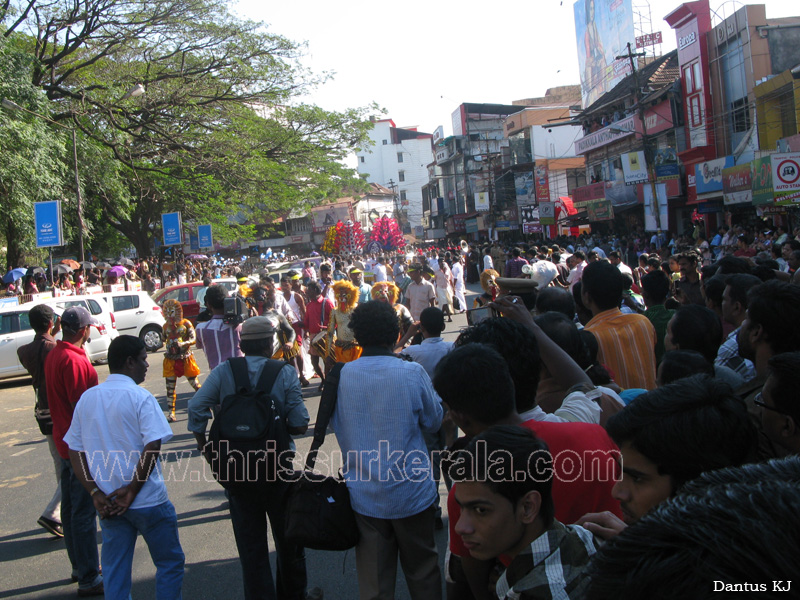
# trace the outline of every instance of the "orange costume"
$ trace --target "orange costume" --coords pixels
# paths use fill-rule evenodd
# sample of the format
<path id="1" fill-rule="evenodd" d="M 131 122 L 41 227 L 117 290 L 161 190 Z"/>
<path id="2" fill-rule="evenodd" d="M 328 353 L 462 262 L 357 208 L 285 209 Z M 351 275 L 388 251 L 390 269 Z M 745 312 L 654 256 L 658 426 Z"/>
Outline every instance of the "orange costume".
<path id="1" fill-rule="evenodd" d="M 333 359 L 337 362 L 352 362 L 360 357 L 362 349 L 358 344 L 354 337 L 353 331 L 349 328 L 349 324 L 353 309 L 356 307 L 359 291 L 350 281 L 342 280 L 332 285 L 337 304 L 336 308 L 331 312 L 327 333 L 329 348 L 333 348 L 334 354 Z M 334 332 L 337 340 L 333 341 Z"/>
<path id="2" fill-rule="evenodd" d="M 170 413 L 167 418 L 171 422 L 175 422 L 176 386 L 178 377 L 185 376 L 194 389 L 198 390 L 201 386 L 197 379 L 200 370 L 190 350 L 191 345 L 196 342 L 195 330 L 190 321 L 184 318 L 181 304 L 176 300 L 166 300 L 162 308 L 162 312 L 166 322 L 163 328 L 164 336 L 166 340 L 166 348 L 163 363 L 163 375 L 166 381 L 167 400 L 170 404 Z"/>

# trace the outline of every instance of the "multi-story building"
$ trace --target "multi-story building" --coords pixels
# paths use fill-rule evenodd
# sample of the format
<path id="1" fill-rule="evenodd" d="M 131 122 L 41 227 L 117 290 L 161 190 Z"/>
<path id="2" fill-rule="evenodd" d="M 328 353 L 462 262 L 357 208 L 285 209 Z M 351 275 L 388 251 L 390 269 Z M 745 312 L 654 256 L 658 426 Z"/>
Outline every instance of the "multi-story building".
<path id="1" fill-rule="evenodd" d="M 671 204 L 684 205 L 685 199 L 680 182 L 677 154 L 685 145 L 677 52 L 673 51 L 639 67 L 583 111 L 579 118 L 583 128 L 583 136 L 575 141 L 575 153 L 586 158 L 588 185 L 572 190 L 575 208 L 586 210 L 594 228 L 602 221 L 615 221 L 618 229 L 633 231 L 641 227 L 648 230 L 665 229 L 680 220 L 679 214 L 668 215 Z"/>
<path id="2" fill-rule="evenodd" d="M 371 146 L 356 153 L 357 159 L 357 170 L 368 182 L 381 185 L 396 194 L 400 208 L 394 216 L 398 218 L 405 233 L 412 233 L 422 238 L 422 187 L 428 183 L 428 166 L 433 160 L 431 142 L 432 134 L 419 132 L 415 127 L 398 128 L 392 119 L 373 119 L 374 126 L 369 135 L 372 142 Z"/>

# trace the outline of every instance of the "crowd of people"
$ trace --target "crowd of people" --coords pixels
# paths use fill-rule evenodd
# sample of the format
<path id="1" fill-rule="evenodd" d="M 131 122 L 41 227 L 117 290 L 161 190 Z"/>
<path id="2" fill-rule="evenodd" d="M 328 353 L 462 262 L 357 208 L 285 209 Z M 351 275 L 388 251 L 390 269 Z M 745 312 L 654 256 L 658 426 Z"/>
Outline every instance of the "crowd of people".
<path id="1" fill-rule="evenodd" d="M 795 279 L 800 241 L 780 230 L 759 239 L 765 248 L 752 253 L 744 233 L 724 229 L 704 249 L 702 236 L 675 238 L 658 233 L 629 240 L 583 235 L 538 245 L 492 243 L 419 249 L 394 255 L 337 257 L 284 274 L 277 286 L 265 272 L 241 270 L 234 302 L 208 271 L 205 309 L 194 331 L 176 309 L 163 366 L 172 398 L 167 417 L 175 419 L 175 380 L 194 376 L 187 426 L 206 457 L 209 422 L 237 391 L 240 363 L 254 388 L 271 368 L 270 396 L 288 434 L 304 435 L 311 419 L 302 392 L 318 376 L 319 390 L 336 395 L 332 422 L 359 534 L 355 552 L 360 599 L 393 598 L 398 558 L 412 598 L 455 600 L 555 598 L 706 598 L 719 591 L 785 593 L 796 577 L 800 535 L 796 517 L 800 487 L 800 286 Z M 65 539 L 79 596 L 129 597 L 134 540 L 141 532 L 155 562 L 158 598 L 179 598 L 184 564 L 175 513 L 161 475 L 158 454 L 173 434 L 154 396 L 137 385 L 145 379 L 149 358 L 139 339 L 120 335 L 109 348 L 109 378 L 101 384 L 81 348 L 95 320 L 85 309 L 69 308 L 59 320 L 44 306 L 30 312 L 37 339 L 20 354 L 52 419 L 50 439 L 61 488 L 61 517 L 51 501 L 39 524 Z M 229 506 L 246 599 L 321 598 L 324 590 L 310 586 L 304 550 L 283 535 L 289 482 L 274 481 L 265 492 L 228 491 Z M 440 481 L 447 489 L 448 550 L 444 573 L 439 568 L 435 531 L 445 526 L 439 495 Z M 90 457 L 115 452 L 135 453 L 140 459 L 117 473 Z M 469 323 L 451 344 L 441 337 L 449 318 L 466 309 Z M 190 339 L 206 354 L 209 370 L 201 384 L 192 367 Z M 269 564 L 268 523 L 274 540 L 278 569 L 274 577 Z M 104 534 L 101 571 L 95 542 L 97 514 Z M 468 307 L 465 283 L 480 282 L 482 290 Z M 337 363 L 342 365 L 333 388 L 325 380 Z M 57 326 L 63 331 L 61 342 L 51 338 Z"/>

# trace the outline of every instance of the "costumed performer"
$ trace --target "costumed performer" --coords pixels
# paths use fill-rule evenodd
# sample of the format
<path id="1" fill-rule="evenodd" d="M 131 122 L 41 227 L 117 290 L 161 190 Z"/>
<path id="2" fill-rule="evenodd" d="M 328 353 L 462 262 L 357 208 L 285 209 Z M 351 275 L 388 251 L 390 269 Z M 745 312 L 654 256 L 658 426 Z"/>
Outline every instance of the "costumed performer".
<path id="1" fill-rule="evenodd" d="M 183 310 L 179 301 L 171 299 L 164 302 L 162 312 L 165 319 L 163 331 L 166 342 L 166 348 L 163 363 L 163 374 L 166 384 L 167 400 L 170 412 L 167 418 L 168 422 L 175 422 L 176 390 L 177 378 L 185 376 L 196 392 L 201 386 L 197 378 L 201 372 L 194 358 L 190 348 L 196 341 L 195 329 L 189 320 L 183 318 Z"/>
<path id="2" fill-rule="evenodd" d="M 409 309 L 398 301 L 400 296 L 400 289 L 396 284 L 386 281 L 374 284 L 371 289 L 370 293 L 372 300 L 385 302 L 393 307 L 397 315 L 400 327 L 399 340 L 398 345 L 406 340 L 406 335 L 413 324 L 413 320 Z"/>
<path id="3" fill-rule="evenodd" d="M 329 360 L 336 362 L 352 362 L 360 357 L 362 350 L 355 339 L 354 334 L 349 324 L 353 309 L 357 306 L 358 290 L 351 282 L 344 280 L 331 284 L 336 300 L 336 308 L 331 313 L 328 328 L 328 349 L 333 348 L 333 355 L 329 354 Z M 334 343 L 334 333 L 337 335 Z"/>

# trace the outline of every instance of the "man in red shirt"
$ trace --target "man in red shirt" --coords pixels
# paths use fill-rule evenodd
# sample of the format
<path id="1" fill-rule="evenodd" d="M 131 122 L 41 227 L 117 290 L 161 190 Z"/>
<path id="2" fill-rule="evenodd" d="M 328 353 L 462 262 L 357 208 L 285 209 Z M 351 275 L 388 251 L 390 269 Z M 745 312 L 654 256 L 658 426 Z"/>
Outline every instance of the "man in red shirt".
<path id="1" fill-rule="evenodd" d="M 99 560 L 96 538 L 96 513 L 91 495 L 84 488 L 72 469 L 69 457 L 69 450 L 63 439 L 70 427 L 75 407 L 84 391 L 98 384 L 98 376 L 87 356 L 83 347 L 90 335 L 91 327 L 101 324 L 84 307 L 70 307 L 61 316 L 61 325 L 63 338 L 47 356 L 44 368 L 47 396 L 53 423 L 53 439 L 62 462 L 61 480 L 62 492 L 61 518 L 67 551 L 72 565 L 72 578 L 79 583 L 78 595 L 82 597 L 104 595 L 103 577 L 99 574 Z"/>
<path id="2" fill-rule="evenodd" d="M 334 308 L 333 302 L 321 295 L 321 287 L 315 280 L 307 284 L 306 293 L 308 300 L 305 309 L 303 328 L 308 336 L 310 342 L 314 341 L 316 335 L 327 330 L 331 312 Z M 325 374 L 323 370 L 325 361 L 323 356 L 323 366 L 320 365 L 320 350 L 311 342 L 309 349 L 309 353 L 314 370 L 321 380 L 319 391 L 323 389 Z"/>
<path id="3" fill-rule="evenodd" d="M 565 524 L 572 524 L 585 514 L 581 512 L 588 507 L 603 507 L 599 512 L 608 511 L 618 517 L 622 516 L 619 502 L 612 497 L 611 491 L 617 477 L 618 449 L 603 428 L 596 424 L 574 422 L 522 421 L 515 407 L 515 388 L 506 361 L 494 348 L 486 344 L 470 343 L 455 349 L 440 361 L 434 381 L 434 387 L 450 411 L 453 420 L 468 437 L 476 436 L 494 425 L 518 425 L 534 431 L 548 446 L 553 460 L 552 496 L 557 520 Z M 485 588 L 494 562 L 474 559 L 455 528 L 461 513 L 454 494 L 457 484 L 450 491 L 448 502 L 451 554 L 462 559 L 465 576 L 476 598 L 482 597 L 480 593 Z M 531 365 L 530 369 L 538 369 L 540 365 Z"/>

